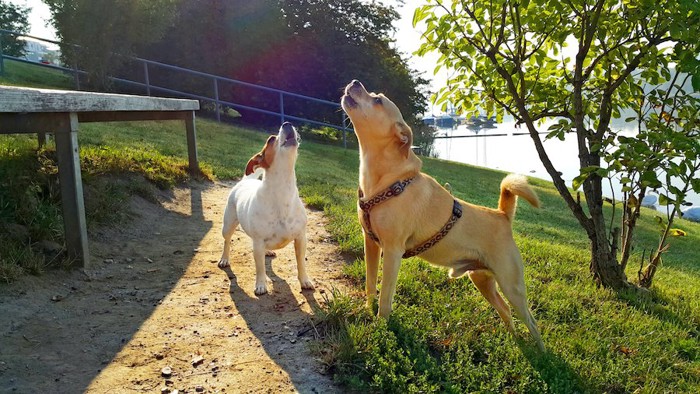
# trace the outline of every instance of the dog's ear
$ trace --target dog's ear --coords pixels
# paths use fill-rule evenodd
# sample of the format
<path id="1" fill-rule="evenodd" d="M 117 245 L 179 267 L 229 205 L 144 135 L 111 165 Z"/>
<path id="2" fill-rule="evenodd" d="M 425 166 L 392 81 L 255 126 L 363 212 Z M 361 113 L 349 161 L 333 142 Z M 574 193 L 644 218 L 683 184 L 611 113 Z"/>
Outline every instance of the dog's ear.
<path id="1" fill-rule="evenodd" d="M 274 157 L 274 151 L 270 146 L 276 142 L 277 137 L 273 135 L 268 138 L 262 150 L 251 158 L 248 162 L 246 166 L 245 175 L 248 175 L 252 173 L 259 167 L 261 167 L 265 169 L 269 168 L 271 164 Z"/>
<path id="2" fill-rule="evenodd" d="M 246 176 L 249 175 L 254 172 L 260 166 L 261 166 L 264 161 L 264 157 L 262 153 L 257 153 L 259 154 L 254 155 L 248 162 L 246 166 L 245 173 Z"/>
<path id="3" fill-rule="evenodd" d="M 396 122 L 394 125 L 394 130 L 396 137 L 399 142 L 400 146 L 400 150 L 405 159 L 407 158 L 411 149 L 412 143 L 413 142 L 412 131 L 408 125 L 402 122 Z"/>

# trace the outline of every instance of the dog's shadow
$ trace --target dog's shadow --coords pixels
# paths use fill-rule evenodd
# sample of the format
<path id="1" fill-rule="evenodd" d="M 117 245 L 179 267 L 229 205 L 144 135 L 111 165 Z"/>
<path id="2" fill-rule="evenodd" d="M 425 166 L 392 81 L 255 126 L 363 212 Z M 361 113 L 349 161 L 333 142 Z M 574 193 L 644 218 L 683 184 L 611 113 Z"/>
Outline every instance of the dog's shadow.
<path id="1" fill-rule="evenodd" d="M 313 294 L 320 290 L 302 290 L 298 282 L 293 280 L 294 291 L 288 282 L 277 275 L 272 266 L 272 261 L 276 257 L 266 256 L 266 269 L 268 276 L 272 281 L 272 286 L 268 283 L 268 293 L 260 296 L 249 295 L 253 287 L 244 290 L 239 284 L 235 274 L 230 267 L 223 268 L 230 280 L 229 294 L 239 313 L 254 336 L 258 339 L 268 356 L 287 373 L 296 390 L 300 392 L 309 392 L 320 389 L 327 392 L 330 387 L 318 387 L 324 385 L 331 385 L 331 380 L 320 374 L 320 368 L 310 355 L 302 356 L 310 352 L 308 344 L 313 332 L 313 314 L 305 311 L 302 305 L 307 302 L 313 312 L 321 308 Z M 292 291 L 300 292 L 305 299 L 299 302 Z"/>
<path id="2" fill-rule="evenodd" d="M 571 367 L 566 360 L 559 355 L 549 350 L 541 352 L 533 342 L 526 339 L 520 338 L 516 338 L 515 340 L 522 353 L 533 368 L 539 373 L 541 377 L 548 385 L 552 393 L 559 393 L 563 394 L 587 392 L 589 386 L 580 374 Z"/>

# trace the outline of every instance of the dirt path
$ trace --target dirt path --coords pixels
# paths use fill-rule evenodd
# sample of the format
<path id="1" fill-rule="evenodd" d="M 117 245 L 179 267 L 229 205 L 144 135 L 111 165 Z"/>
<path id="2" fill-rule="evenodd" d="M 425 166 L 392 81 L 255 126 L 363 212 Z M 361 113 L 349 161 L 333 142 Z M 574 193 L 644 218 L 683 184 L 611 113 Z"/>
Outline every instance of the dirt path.
<path id="1" fill-rule="evenodd" d="M 189 188 L 177 189 L 159 205 L 135 198 L 131 207 L 137 216 L 123 227 L 91 232 L 90 246 L 93 266 L 84 272 L 50 272 L 40 277 L 27 277 L 14 284 L 0 286 L 0 392 L 35 393 L 77 393 L 174 392 L 277 393 L 281 392 L 326 393 L 339 391 L 322 372 L 323 366 L 310 354 L 309 345 L 314 333 L 311 322 L 312 308 L 320 305 L 333 287 L 343 287 L 341 276 L 342 257 L 324 229 L 325 220 L 319 212 L 308 211 L 308 266 L 318 289 L 302 293 L 296 275 L 293 245 L 276 252 L 278 257 L 268 260 L 268 274 L 273 280 L 270 294 L 260 297 L 254 296 L 254 268 L 249 238 L 239 230 L 234 237 L 231 268 L 224 271 L 216 266 L 222 247 L 220 230 L 225 200 L 231 184 L 193 184 Z"/>

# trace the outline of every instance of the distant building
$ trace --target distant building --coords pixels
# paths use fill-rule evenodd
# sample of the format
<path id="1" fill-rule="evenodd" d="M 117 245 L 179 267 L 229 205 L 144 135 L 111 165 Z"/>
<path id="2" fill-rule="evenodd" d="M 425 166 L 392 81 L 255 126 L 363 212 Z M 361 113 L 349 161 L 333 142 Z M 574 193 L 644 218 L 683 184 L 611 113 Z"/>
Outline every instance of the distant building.
<path id="1" fill-rule="evenodd" d="M 25 43 L 24 52 L 25 50 L 25 59 L 31 61 L 44 63 L 49 64 L 59 65 L 60 51 L 56 50 L 49 49 L 46 45 L 40 42 L 27 39 L 24 39 Z"/>
<path id="2" fill-rule="evenodd" d="M 440 128 L 451 128 L 461 124 L 465 117 L 460 117 L 456 115 L 444 115 L 429 115 L 423 117 L 423 123 L 424 123 L 430 126 L 434 126 Z"/>

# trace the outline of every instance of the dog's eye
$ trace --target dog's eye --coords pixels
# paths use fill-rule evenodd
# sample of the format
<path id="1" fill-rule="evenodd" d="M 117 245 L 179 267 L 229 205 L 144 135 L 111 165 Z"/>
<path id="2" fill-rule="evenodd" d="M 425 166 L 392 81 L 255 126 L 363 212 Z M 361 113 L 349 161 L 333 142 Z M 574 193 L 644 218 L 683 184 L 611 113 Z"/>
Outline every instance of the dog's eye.
<path id="1" fill-rule="evenodd" d="M 382 100 L 381 97 L 377 97 L 373 99 L 375 105 L 376 104 L 381 105 L 382 104 Z"/>

